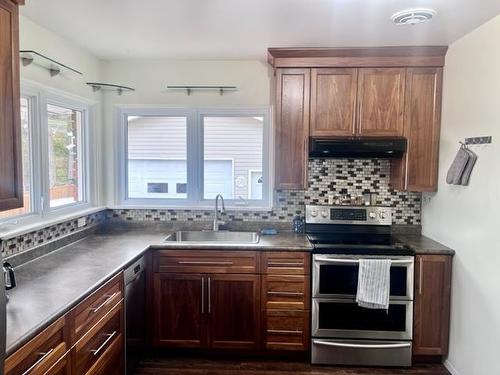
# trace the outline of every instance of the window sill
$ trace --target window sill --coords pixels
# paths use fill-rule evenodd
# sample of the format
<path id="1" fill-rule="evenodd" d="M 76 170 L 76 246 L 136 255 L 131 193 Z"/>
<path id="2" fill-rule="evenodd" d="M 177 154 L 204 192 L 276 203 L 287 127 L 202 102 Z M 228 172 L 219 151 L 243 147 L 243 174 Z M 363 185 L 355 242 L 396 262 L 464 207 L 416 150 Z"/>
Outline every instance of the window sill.
<path id="1" fill-rule="evenodd" d="M 117 210 L 132 210 L 136 209 L 147 210 L 169 210 L 182 211 L 186 210 L 195 211 L 212 211 L 215 209 L 214 205 L 206 206 L 160 206 L 156 205 L 152 206 L 148 205 L 118 205 L 116 206 L 107 207 L 110 209 Z M 230 206 L 226 205 L 226 212 L 267 212 L 272 210 L 273 206 Z"/>
<path id="2" fill-rule="evenodd" d="M 45 217 L 38 215 L 27 216 L 27 217 L 18 219 L 20 223 L 12 225 L 4 224 L 7 225 L 3 228 L 0 227 L 0 240 L 7 240 L 44 228 L 81 217 L 106 210 L 106 207 L 101 206 L 95 207 L 87 207 L 76 210 L 69 213 L 51 215 Z M 11 220 L 15 221 L 16 219 Z"/>

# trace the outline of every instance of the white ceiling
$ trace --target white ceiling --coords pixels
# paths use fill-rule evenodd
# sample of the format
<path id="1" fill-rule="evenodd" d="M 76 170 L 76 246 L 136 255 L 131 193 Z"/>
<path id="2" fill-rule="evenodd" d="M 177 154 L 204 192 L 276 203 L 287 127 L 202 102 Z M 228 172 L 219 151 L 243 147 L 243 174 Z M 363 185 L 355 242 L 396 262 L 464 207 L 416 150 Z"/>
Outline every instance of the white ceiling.
<path id="1" fill-rule="evenodd" d="M 491 18 L 500 13 L 500 0 L 141 0 L 28 0 L 21 13 L 41 25 L 84 47 L 97 56 L 104 59 L 147 58 L 202 59 L 264 59 L 267 47 L 329 47 L 397 45 L 448 45 Z M 413 7 L 431 7 L 439 13 L 431 23 L 414 26 L 399 27 L 392 24 L 389 18 L 394 12 Z"/>

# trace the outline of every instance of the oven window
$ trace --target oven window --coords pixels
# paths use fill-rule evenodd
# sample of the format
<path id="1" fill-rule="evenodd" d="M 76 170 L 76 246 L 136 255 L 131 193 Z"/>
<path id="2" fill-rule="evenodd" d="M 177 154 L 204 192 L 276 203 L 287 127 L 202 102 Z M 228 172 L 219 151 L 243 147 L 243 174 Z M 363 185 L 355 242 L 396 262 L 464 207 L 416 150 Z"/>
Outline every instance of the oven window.
<path id="1" fill-rule="evenodd" d="M 406 304 L 391 304 L 388 311 L 384 310 L 368 309 L 360 307 L 354 302 L 327 302 L 319 302 L 319 329 L 334 330 L 379 331 L 406 332 Z"/>
<path id="2" fill-rule="evenodd" d="M 326 295 L 330 294 L 335 295 L 355 295 L 357 291 L 358 271 L 358 265 L 333 265 L 330 264 L 326 265 L 320 265 L 319 292 L 322 295 Z M 404 297 L 407 293 L 407 267 L 393 266 L 390 271 L 391 275 L 390 291 L 390 295 L 396 297 Z"/>

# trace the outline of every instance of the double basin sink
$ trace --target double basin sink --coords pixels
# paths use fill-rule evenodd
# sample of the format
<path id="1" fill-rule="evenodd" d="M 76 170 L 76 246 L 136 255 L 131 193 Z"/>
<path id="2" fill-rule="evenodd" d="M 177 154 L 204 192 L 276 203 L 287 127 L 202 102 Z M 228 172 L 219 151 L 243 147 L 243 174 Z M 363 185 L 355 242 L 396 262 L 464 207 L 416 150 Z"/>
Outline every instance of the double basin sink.
<path id="1" fill-rule="evenodd" d="M 199 243 L 210 242 L 219 242 L 245 244 L 257 244 L 260 239 L 259 233 L 255 232 L 231 231 L 178 231 L 166 237 L 165 242 L 195 242 Z"/>

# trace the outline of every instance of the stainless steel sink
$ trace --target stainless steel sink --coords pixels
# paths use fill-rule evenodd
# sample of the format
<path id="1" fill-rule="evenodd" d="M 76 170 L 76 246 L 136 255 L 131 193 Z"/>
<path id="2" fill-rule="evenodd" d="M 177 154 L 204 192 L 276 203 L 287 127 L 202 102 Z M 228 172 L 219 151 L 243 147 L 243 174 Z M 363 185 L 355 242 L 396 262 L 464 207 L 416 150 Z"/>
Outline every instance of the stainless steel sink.
<path id="1" fill-rule="evenodd" d="M 168 236 L 165 240 L 167 242 L 217 242 L 240 243 L 246 243 L 255 244 L 259 242 L 260 238 L 259 233 L 255 232 L 222 231 L 178 231 Z"/>

